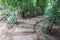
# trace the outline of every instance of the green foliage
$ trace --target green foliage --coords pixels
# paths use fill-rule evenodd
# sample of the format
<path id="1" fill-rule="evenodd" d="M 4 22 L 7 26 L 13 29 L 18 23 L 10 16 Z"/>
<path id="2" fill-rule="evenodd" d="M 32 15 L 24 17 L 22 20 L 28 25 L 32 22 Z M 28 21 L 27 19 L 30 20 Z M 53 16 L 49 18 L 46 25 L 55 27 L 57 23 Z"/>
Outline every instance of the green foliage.
<path id="1" fill-rule="evenodd" d="M 53 26 L 53 23 L 56 24 L 60 25 L 60 0 L 47 0 L 47 7 L 45 9 L 45 14 L 43 16 L 47 17 L 46 18 L 44 23 L 42 24 L 40 24 L 40 28 L 45 32 L 50 32 L 52 29 L 50 31 L 46 29 L 50 26 L 48 26 L 50 22 L 51 23 L 52 23 Z M 49 2 L 48 3 L 48 1 L 49 1 Z M 43 40 L 44 40 L 44 39 L 43 38 Z M 47 39 L 46 38 L 46 40 L 47 40 Z"/>
<path id="2" fill-rule="evenodd" d="M 7 16 L 9 17 L 7 17 L 8 21 L 9 22 L 14 24 L 17 23 L 17 14 L 15 13 L 18 9 L 19 5 L 18 4 L 18 0 L 0 0 L 1 4 L 0 2 L 0 5 L 2 5 L 0 13 L 1 16 L 5 16 L 3 15 Z"/>
<path id="3" fill-rule="evenodd" d="M 39 37 L 43 40 L 49 40 L 48 36 L 44 35 L 44 36 Z"/>
<path id="4" fill-rule="evenodd" d="M 44 13 L 44 9 L 46 5 L 45 2 L 46 4 L 46 0 L 41 0 L 43 1 L 39 0 L 21 0 L 20 3 L 20 10 L 21 8 L 24 12 L 25 10 L 26 17 L 27 17 L 31 16 L 29 17 L 33 16 L 40 15 Z"/>
<path id="5" fill-rule="evenodd" d="M 38 15 L 40 15 L 44 13 L 44 9 L 46 5 L 46 0 L 41 0 L 43 1 L 39 0 L 19 0 L 21 1 L 17 0 L 0 0 L 1 4 L 2 5 L 8 8 L 13 12 L 15 12 L 17 10 L 21 10 L 25 11 L 25 16 L 28 17 L 30 16 L 31 17 Z"/>
<path id="6" fill-rule="evenodd" d="M 56 24 L 60 24 L 60 13 L 58 11 L 58 13 L 54 15 L 54 23 Z"/>
<path id="7" fill-rule="evenodd" d="M 32 16 L 37 14 L 36 7 L 36 0 L 22 0 L 21 2 L 20 9 L 24 11 L 25 11 L 26 16 Z"/>
<path id="8" fill-rule="evenodd" d="M 4 15 L 8 14 L 8 16 L 11 16 L 12 12 L 14 15 L 16 11 L 19 10 L 23 10 L 25 12 L 25 16 L 28 17 L 30 16 L 31 17 L 38 15 L 44 14 L 42 15 L 47 16 L 46 21 L 47 23 L 48 21 L 48 23 L 52 21 L 53 17 L 54 18 L 54 22 L 58 24 L 60 23 L 60 0 L 0 0 L 0 5 L 5 6 L 3 7 L 8 8 L 9 11 L 8 12 L 3 10 L 0 10 L 0 15 Z"/>
<path id="9" fill-rule="evenodd" d="M 44 32 L 48 32 L 47 27 L 48 27 L 48 23 L 42 23 L 44 24 L 40 24 L 41 31 L 42 29 Z"/>
<path id="10" fill-rule="evenodd" d="M 45 15 L 48 15 L 48 17 L 50 17 L 50 19 L 48 18 L 51 22 L 52 18 L 55 18 L 53 19 L 54 23 L 58 23 L 59 24 L 60 23 L 60 18 L 59 18 L 60 17 L 60 12 L 59 12 L 60 6 L 59 6 L 60 4 L 59 3 L 60 3 L 60 0 L 50 0 L 50 2 L 47 2 L 48 5 L 47 5 L 47 8 L 45 9 Z M 48 1 L 48 0 L 47 0 Z M 50 19 L 51 19 L 51 20 Z"/>
<path id="11" fill-rule="evenodd" d="M 38 13 L 43 14 L 44 14 L 44 10 L 47 5 L 47 4 L 46 0 L 42 0 L 41 2 L 41 0 L 37 0 L 37 6 L 38 10 L 37 8 L 38 12 Z"/>
<path id="12" fill-rule="evenodd" d="M 0 0 L 1 4 L 0 2 L 0 5 L 6 6 L 4 7 L 11 8 L 9 9 L 13 12 L 17 10 L 18 8 L 18 0 Z"/>
<path id="13" fill-rule="evenodd" d="M 3 13 L 0 9 L 0 16 L 4 14 Z"/>
<path id="14" fill-rule="evenodd" d="M 60 11 L 59 13 L 60 7 L 60 0 L 57 0 L 55 3 L 54 7 L 53 5 L 54 11 L 53 15 L 54 13 L 54 23 L 59 24 L 60 24 Z"/>
<path id="15" fill-rule="evenodd" d="M 16 24 L 17 22 L 17 16 L 16 15 L 12 15 L 7 19 L 9 23 Z"/>
<path id="16" fill-rule="evenodd" d="M 46 17 L 45 21 L 42 25 L 40 24 L 41 29 L 45 32 L 48 32 L 47 28 L 48 28 L 49 23 L 55 23 L 53 24 L 57 23 L 55 24 L 60 24 L 60 14 L 59 10 L 60 6 L 59 7 L 60 3 L 59 5 L 60 1 L 58 0 L 46 0 L 47 2 L 47 7 L 45 9 L 45 13 L 46 14 L 42 15 Z"/>

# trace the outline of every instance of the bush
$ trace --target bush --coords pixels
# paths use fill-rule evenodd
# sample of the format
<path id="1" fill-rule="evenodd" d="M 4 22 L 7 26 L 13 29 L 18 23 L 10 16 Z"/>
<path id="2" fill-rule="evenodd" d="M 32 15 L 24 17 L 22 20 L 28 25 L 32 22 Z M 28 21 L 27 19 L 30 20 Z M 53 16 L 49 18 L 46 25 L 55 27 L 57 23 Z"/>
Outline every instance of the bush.
<path id="1" fill-rule="evenodd" d="M 39 37 L 43 40 L 49 40 L 48 36 L 44 35 L 44 36 Z"/>

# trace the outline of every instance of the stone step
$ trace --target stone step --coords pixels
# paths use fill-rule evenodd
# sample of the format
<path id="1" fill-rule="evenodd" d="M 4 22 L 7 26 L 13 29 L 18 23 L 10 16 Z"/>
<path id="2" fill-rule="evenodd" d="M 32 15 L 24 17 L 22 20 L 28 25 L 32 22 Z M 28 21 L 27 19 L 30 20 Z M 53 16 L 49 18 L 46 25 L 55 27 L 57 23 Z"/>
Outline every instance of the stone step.
<path id="1" fill-rule="evenodd" d="M 39 17 L 31 18 L 31 20 L 33 20 L 37 21 L 44 20 L 44 17 L 38 16 Z"/>
<path id="2" fill-rule="evenodd" d="M 53 28 L 58 29 L 60 29 L 60 26 L 58 25 L 53 25 Z"/>
<path id="3" fill-rule="evenodd" d="M 13 31 L 15 33 L 27 32 L 34 32 L 34 29 L 32 28 L 23 28 L 15 27 Z"/>
<path id="4" fill-rule="evenodd" d="M 22 22 L 19 26 L 18 24 L 18 27 L 23 28 L 33 28 L 35 26 L 27 24 L 23 23 Z"/>
<path id="5" fill-rule="evenodd" d="M 34 35 L 30 34 L 32 35 L 19 35 L 11 36 L 11 40 L 37 40 L 37 36 L 33 34 Z"/>
<path id="6" fill-rule="evenodd" d="M 29 19 L 20 19 L 20 22 L 29 24 L 33 25 L 38 21 L 36 21 Z"/>
<path id="7" fill-rule="evenodd" d="M 1 21 L 0 26 L 0 35 L 1 35 L 7 32 L 7 24 L 6 23 L 2 23 Z"/>
<path id="8" fill-rule="evenodd" d="M 18 35 L 22 36 L 20 35 L 31 35 L 32 34 L 33 35 L 37 33 L 32 32 L 20 33 L 16 33 L 12 32 L 14 33 L 11 32 L 12 37 L 13 36 Z"/>

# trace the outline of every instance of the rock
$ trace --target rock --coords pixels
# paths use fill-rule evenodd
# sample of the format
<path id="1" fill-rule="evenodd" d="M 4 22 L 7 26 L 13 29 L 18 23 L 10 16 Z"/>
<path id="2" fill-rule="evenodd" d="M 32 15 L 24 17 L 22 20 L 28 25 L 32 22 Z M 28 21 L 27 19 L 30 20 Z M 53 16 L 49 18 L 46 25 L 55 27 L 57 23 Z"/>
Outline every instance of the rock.
<path id="1" fill-rule="evenodd" d="M 0 35 L 1 35 L 7 32 L 7 26 L 6 28 L 7 24 L 5 23 L 0 23 Z"/>
<path id="2" fill-rule="evenodd" d="M 12 36 L 11 39 L 14 40 L 37 40 L 37 36 L 35 35 L 19 35 L 21 36 L 14 35 L 16 36 Z"/>
<path id="3" fill-rule="evenodd" d="M 16 28 L 13 30 L 14 33 L 18 33 L 21 32 L 19 33 L 24 32 L 34 32 L 34 29 L 32 28 Z"/>
<path id="4" fill-rule="evenodd" d="M 0 35 L 0 40 L 9 40 L 9 36 L 3 35 L 1 37 Z"/>
<path id="5" fill-rule="evenodd" d="M 44 20 L 44 17 L 38 16 L 39 17 L 31 18 L 31 20 L 33 20 L 37 21 Z"/>
<path id="6" fill-rule="evenodd" d="M 7 27 L 7 24 L 4 22 L 0 22 L 0 40 L 9 40 L 9 35 Z"/>
<path id="7" fill-rule="evenodd" d="M 34 25 L 37 21 L 32 20 L 28 19 L 20 19 L 20 23 L 21 22 Z"/>
<path id="8" fill-rule="evenodd" d="M 18 27 L 23 28 L 33 28 L 35 26 L 27 24 L 23 23 L 22 22 L 19 26 L 18 24 Z"/>
<path id="9" fill-rule="evenodd" d="M 60 28 L 60 26 L 58 25 L 53 25 L 53 28 L 56 29 Z"/>

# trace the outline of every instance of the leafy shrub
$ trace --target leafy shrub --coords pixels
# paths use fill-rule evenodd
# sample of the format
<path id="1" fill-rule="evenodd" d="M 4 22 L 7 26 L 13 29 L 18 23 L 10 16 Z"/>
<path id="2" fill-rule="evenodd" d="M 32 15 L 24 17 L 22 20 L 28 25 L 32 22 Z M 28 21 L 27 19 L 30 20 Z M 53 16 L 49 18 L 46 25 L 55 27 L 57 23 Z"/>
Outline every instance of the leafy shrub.
<path id="1" fill-rule="evenodd" d="M 60 12 L 59 11 L 60 6 L 59 6 L 60 4 L 59 3 L 60 3 L 59 1 L 60 1 L 60 0 L 56 0 L 55 1 L 53 0 L 53 3 L 52 3 L 52 0 L 50 0 L 51 3 L 50 3 L 51 5 L 50 6 L 48 5 L 49 7 L 46 8 L 45 10 L 45 14 L 44 15 L 49 17 L 46 18 L 46 20 L 45 20 L 45 24 L 43 24 L 44 26 L 41 27 L 43 28 L 43 31 L 48 31 L 48 30 L 46 30 L 48 27 L 47 26 L 45 27 L 45 25 L 48 25 L 49 23 L 52 23 L 53 24 L 54 23 L 54 24 L 58 24 L 59 25 L 60 24 Z M 44 27 L 46 28 L 44 29 Z M 52 4 L 51 3 L 52 3 Z M 52 5 L 53 5 L 53 6 Z M 48 23 L 48 24 L 47 23 Z"/>
<path id="2" fill-rule="evenodd" d="M 45 12 L 44 16 L 46 16 L 46 19 L 44 23 L 40 26 L 41 28 L 44 32 L 48 32 L 47 28 L 48 28 L 49 23 L 53 23 L 60 24 L 60 12 L 58 12 L 59 10 L 58 9 L 60 8 L 59 3 L 60 3 L 59 0 L 45 0 L 47 1 L 47 7 L 45 8 Z M 51 2 L 53 1 L 53 3 Z M 58 6 L 59 6 L 59 7 L 58 8 Z"/>
<path id="3" fill-rule="evenodd" d="M 42 31 L 47 32 L 48 30 L 47 31 L 48 24 L 44 23 L 39 25 L 41 26 L 40 27 Z"/>
<path id="4" fill-rule="evenodd" d="M 30 17 L 28 16 L 32 17 L 43 14 L 44 13 L 44 9 L 46 5 L 45 3 L 47 2 L 43 0 L 42 1 L 40 0 L 21 0 L 20 3 L 21 1 L 20 5 L 20 9 L 25 11 L 26 17 Z"/>
<path id="5" fill-rule="evenodd" d="M 10 8 L 10 10 L 14 12 L 14 10 L 15 12 L 17 8 L 18 10 L 18 0 L 0 0 L 2 6 L 3 5 L 5 7 Z"/>
<path id="6" fill-rule="evenodd" d="M 13 15 L 14 16 L 11 16 L 7 19 L 9 23 L 16 24 L 17 22 L 17 16 Z"/>
<path id="7" fill-rule="evenodd" d="M 0 9 L 0 16 L 4 14 L 3 13 Z"/>
<path id="8" fill-rule="evenodd" d="M 39 37 L 43 40 L 49 40 L 48 36 L 44 35 L 44 36 Z"/>
<path id="9" fill-rule="evenodd" d="M 18 10 L 18 7 L 19 5 L 18 5 L 18 0 L 0 0 L 1 3 L 0 3 L 0 5 L 2 5 L 1 11 L 3 11 L 0 13 L 1 15 L 4 16 L 4 15 L 9 17 L 7 17 L 8 22 L 13 23 L 14 24 L 17 23 L 17 14 L 15 13 Z M 3 13 L 2 13 L 3 12 Z"/>

